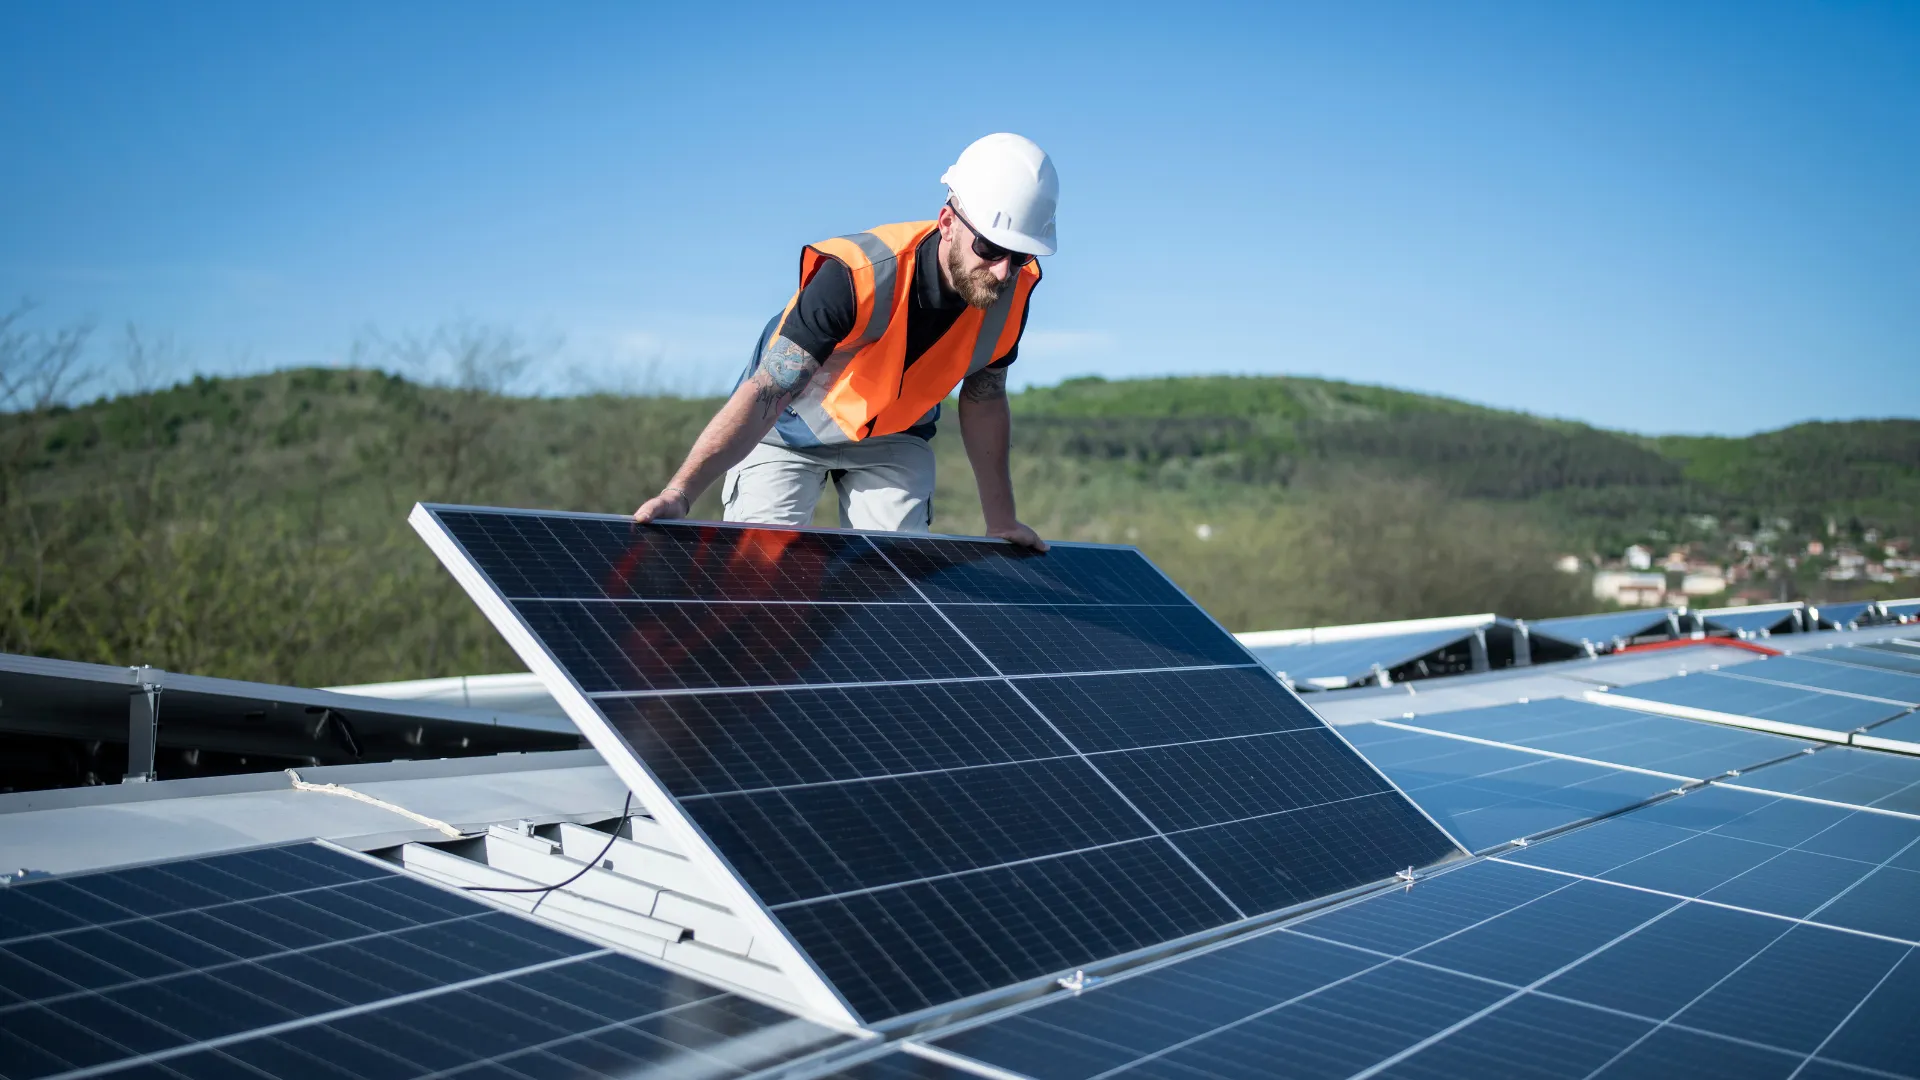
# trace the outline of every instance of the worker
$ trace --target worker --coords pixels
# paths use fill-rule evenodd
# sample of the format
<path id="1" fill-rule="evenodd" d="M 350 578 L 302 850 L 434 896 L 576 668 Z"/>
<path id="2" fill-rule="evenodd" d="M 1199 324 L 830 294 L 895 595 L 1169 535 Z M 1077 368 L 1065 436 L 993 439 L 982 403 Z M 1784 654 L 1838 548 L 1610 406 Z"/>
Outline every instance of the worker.
<path id="1" fill-rule="evenodd" d="M 640 522 L 677 518 L 724 472 L 723 517 L 730 522 L 807 525 L 830 477 L 837 487 L 842 525 L 862 531 L 929 531 L 936 468 L 930 440 L 945 397 L 958 385 L 960 434 L 975 476 L 987 534 L 1043 552 L 1046 542 L 1017 518 L 1009 466 L 1011 420 L 1005 380 L 1025 327 L 1031 293 L 1041 276 L 1035 257 L 1056 250 L 1057 174 L 1047 154 L 1025 137 L 1001 132 L 972 142 L 941 178 L 948 195 L 935 220 L 886 225 L 803 248 L 798 288 L 782 312 L 767 324 L 733 392 L 705 428 L 671 481 L 632 515 Z"/>

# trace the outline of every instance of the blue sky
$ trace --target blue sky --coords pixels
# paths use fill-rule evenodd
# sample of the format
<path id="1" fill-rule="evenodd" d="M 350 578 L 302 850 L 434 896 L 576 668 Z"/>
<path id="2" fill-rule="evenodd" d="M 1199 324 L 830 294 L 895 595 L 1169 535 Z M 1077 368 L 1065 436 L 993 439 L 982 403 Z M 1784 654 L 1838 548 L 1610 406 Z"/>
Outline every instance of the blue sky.
<path id="1" fill-rule="evenodd" d="M 1640 431 L 1754 432 L 1806 419 L 1920 414 L 1920 4 L 1904 3 L 1427 4 L 906 7 L 901 5 L 109 4 L 70 2 L 0 9 L 0 303 L 33 297 L 41 326 L 84 317 L 172 340 L 179 374 L 342 362 L 357 335 L 409 333 L 462 316 L 564 341 L 535 384 L 712 388 L 731 380 L 756 330 L 789 293 L 801 244 L 875 224 L 929 216 L 942 195 L 936 178 L 966 141 L 995 129 L 1026 133 L 1054 154 L 1062 179 L 1061 253 L 1047 261 L 1017 376 L 1040 384 L 1079 374 L 1296 373 L 1393 385 Z"/>

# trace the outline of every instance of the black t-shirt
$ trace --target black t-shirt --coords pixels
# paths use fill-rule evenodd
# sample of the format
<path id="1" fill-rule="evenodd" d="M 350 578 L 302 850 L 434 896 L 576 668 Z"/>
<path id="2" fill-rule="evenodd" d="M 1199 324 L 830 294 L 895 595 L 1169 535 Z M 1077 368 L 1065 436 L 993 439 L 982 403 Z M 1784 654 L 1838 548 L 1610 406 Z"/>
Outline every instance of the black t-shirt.
<path id="1" fill-rule="evenodd" d="M 858 310 L 849 269 L 838 260 L 829 258 L 820 266 L 781 325 L 779 333 L 823 363 L 854 328 Z M 910 290 L 906 328 L 905 366 L 910 366 L 950 329 L 967 307 L 964 299 L 947 285 L 938 268 L 940 234 L 934 229 L 916 248 L 914 281 Z M 1017 358 L 1019 337 L 1008 354 L 988 366 L 1003 369 Z M 1020 331 L 1023 335 L 1027 315 L 1023 309 Z"/>

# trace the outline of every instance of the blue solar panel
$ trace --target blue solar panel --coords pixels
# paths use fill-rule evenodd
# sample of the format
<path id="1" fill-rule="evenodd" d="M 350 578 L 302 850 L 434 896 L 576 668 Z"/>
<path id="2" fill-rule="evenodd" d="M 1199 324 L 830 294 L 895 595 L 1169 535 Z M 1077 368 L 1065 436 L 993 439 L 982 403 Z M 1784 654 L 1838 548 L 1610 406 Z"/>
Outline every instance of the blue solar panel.
<path id="1" fill-rule="evenodd" d="M 297 845 L 0 887 L 0 1074 L 14 1080 L 84 1071 L 128 1077 L 530 1075 L 696 1071 L 735 1076 L 847 1041 L 831 1031 L 323 846 Z"/>
<path id="2" fill-rule="evenodd" d="M 1417 633 L 1318 643 L 1256 647 L 1251 650 L 1267 667 L 1284 674 L 1297 683 L 1315 679 L 1364 681 L 1375 668 L 1391 669 L 1471 637 L 1473 630 L 1456 628 L 1425 631 Z"/>
<path id="3" fill-rule="evenodd" d="M 1471 850 L 1480 851 L 1628 808 L 1670 790 L 1675 782 L 1654 776 L 1370 723 L 1341 728 L 1342 734 L 1430 815 Z"/>
<path id="4" fill-rule="evenodd" d="M 1018 1075 L 1058 1080 L 1122 1077 L 1408 1076 L 1412 1077 L 1785 1076 L 1801 1066 L 1858 1066 L 1914 1076 L 1916 1039 L 1911 1019 L 1913 948 L 1905 944 L 1489 860 L 1265 933 L 1031 1006 L 932 1041 L 939 1048 Z"/>
<path id="5" fill-rule="evenodd" d="M 414 525 L 663 825 L 676 832 L 819 1010 L 877 1023 L 1189 936 L 1459 854 L 1450 840 L 1135 550 L 1062 543 L 1042 556 L 999 542 L 674 523 L 640 527 L 627 518 L 421 506 Z"/>
<path id="6" fill-rule="evenodd" d="M 1733 609 L 1699 613 L 1709 630 L 1718 630 L 1751 636 L 1773 633 L 1789 632 L 1794 628 L 1796 609 L 1748 610 Z"/>
<path id="7" fill-rule="evenodd" d="M 1634 611 L 1544 619 L 1528 622 L 1530 632 L 1556 638 L 1573 643 L 1590 642 L 1598 647 L 1609 647 L 1617 640 L 1630 640 L 1637 637 L 1654 635 L 1669 636 L 1671 632 L 1670 613 L 1665 609 L 1649 611 Z"/>
<path id="8" fill-rule="evenodd" d="M 1728 714 L 1783 722 L 1840 733 L 1867 727 L 1905 713 L 1909 706 L 1781 685 L 1712 672 L 1701 672 L 1622 688 L 1614 692 L 1620 697 L 1665 703 Z M 1748 667 L 1767 668 L 1769 661 Z"/>
<path id="9" fill-rule="evenodd" d="M 1852 740 L 1853 744 L 1911 754 L 1920 754 L 1920 714 L 1910 714 L 1854 736 Z"/>
<path id="10" fill-rule="evenodd" d="M 1635 712 L 1566 698 L 1422 715 L 1397 723 L 1585 758 L 1620 767 L 1646 769 L 1690 779 L 1703 779 L 1796 754 L 1808 743 L 1728 727 Z"/>
<path id="11" fill-rule="evenodd" d="M 1857 601 L 1844 603 L 1820 604 L 1816 609 L 1821 625 L 1826 628 L 1837 629 L 1848 629 L 1873 608 L 1874 601 Z"/>
<path id="12" fill-rule="evenodd" d="M 1920 758 L 1872 750 L 1831 746 L 1814 754 L 1799 757 L 1742 775 L 1737 782 L 1742 786 L 1912 814 L 1920 814 Z"/>
<path id="13" fill-rule="evenodd" d="M 1920 705 L 1920 675 L 1832 662 L 1821 659 L 1823 652 L 1817 651 L 1793 656 L 1774 657 L 1763 662 L 1743 664 L 1733 673 L 1742 677 L 1871 696 Z"/>
<path id="14" fill-rule="evenodd" d="M 1853 647 L 1849 646 L 1811 652 L 1803 655 L 1822 660 L 1893 671 L 1916 675 L 1920 675 L 1920 650 L 1865 647 Z"/>
<path id="15" fill-rule="evenodd" d="M 1512 861 L 1844 928 L 1920 941 L 1920 820 L 1768 796 L 1714 786 L 1590 826 L 1548 843 L 1500 857 Z"/>
<path id="16" fill-rule="evenodd" d="M 835 1070 L 822 1076 L 850 1080 L 979 1080 L 979 1074 L 919 1056 L 901 1049 L 895 1049 L 848 1067 Z"/>

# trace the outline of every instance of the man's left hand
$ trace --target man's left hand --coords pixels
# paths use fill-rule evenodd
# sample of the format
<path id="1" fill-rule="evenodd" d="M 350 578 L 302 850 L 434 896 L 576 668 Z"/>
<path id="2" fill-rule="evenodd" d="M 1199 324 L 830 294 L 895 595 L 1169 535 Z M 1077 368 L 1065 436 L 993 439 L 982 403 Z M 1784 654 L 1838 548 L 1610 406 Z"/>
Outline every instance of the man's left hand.
<path id="1" fill-rule="evenodd" d="M 1032 528 L 1016 520 L 1008 525 L 996 527 L 988 526 L 987 535 L 1007 540 L 1017 545 L 1029 548 L 1037 552 L 1046 552 L 1049 546 Z"/>

